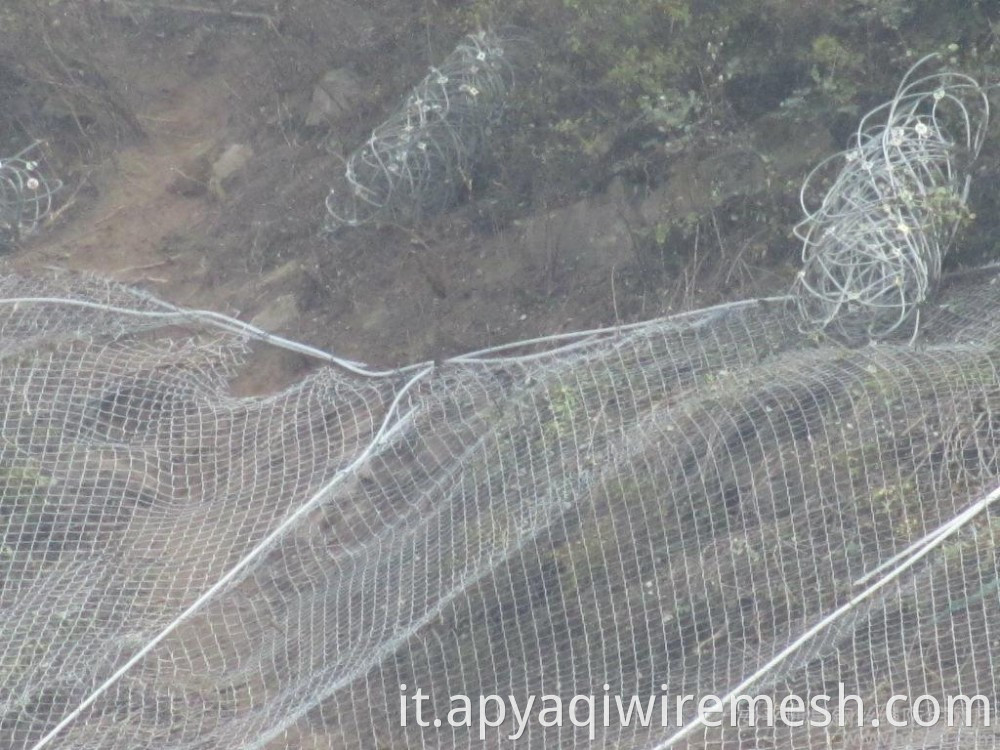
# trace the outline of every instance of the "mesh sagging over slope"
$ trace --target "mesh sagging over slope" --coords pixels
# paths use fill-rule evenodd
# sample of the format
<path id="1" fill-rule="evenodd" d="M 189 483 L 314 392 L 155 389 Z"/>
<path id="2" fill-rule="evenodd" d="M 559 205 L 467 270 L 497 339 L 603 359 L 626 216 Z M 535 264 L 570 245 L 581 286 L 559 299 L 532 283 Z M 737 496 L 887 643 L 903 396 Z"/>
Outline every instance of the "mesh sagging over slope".
<path id="1" fill-rule="evenodd" d="M 0 747 L 30 748 L 100 687 L 103 692 L 52 739 L 51 748 L 314 748 L 495 747 L 509 743 L 510 724 L 488 732 L 399 726 L 400 683 L 431 694 L 425 715 L 445 717 L 451 695 L 601 695 L 605 682 L 622 695 L 726 694 L 737 687 L 768 695 L 835 693 L 837 681 L 874 702 L 898 693 L 996 693 L 993 654 L 1000 603 L 1000 522 L 989 505 L 931 552 L 805 639 L 800 637 L 893 569 L 857 582 L 996 487 L 1000 438 L 1000 377 L 994 361 L 1000 330 L 993 273 L 952 280 L 925 325 L 922 344 L 843 349 L 803 336 L 783 303 L 750 301 L 574 341 L 558 351 L 452 360 L 434 368 L 369 378 L 328 367 L 269 397 L 236 397 L 229 386 L 252 344 L 193 317 L 188 322 L 41 302 L 0 307 Z M 698 727 L 675 747 L 887 747 L 1000 747 L 988 730 L 708 730 Z M 518 746 L 649 748 L 664 744 L 680 727 L 599 727 L 593 743 L 582 729 L 531 724 Z M 74 297 L 142 311 L 163 310 L 154 302 L 115 286 L 39 285 L 0 279 L 0 296 Z M 310 508 L 180 623 L 175 619 L 311 499 Z M 106 685 L 120 667 L 141 652 L 135 665 Z"/>

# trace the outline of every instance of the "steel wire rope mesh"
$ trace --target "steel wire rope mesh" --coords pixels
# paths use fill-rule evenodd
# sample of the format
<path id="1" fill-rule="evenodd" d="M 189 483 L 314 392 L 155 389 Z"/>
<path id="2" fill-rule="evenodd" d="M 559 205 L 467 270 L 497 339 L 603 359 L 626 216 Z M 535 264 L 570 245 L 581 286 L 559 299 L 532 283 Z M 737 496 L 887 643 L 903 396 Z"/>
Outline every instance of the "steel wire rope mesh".
<path id="1" fill-rule="evenodd" d="M 400 724 L 400 684 L 427 694 L 424 718 L 447 717 L 452 695 L 558 696 L 564 703 L 612 684 L 625 700 L 692 695 L 816 695 L 841 682 L 872 705 L 892 694 L 997 694 L 1000 527 L 1000 371 L 998 367 L 1000 268 L 946 277 L 923 317 L 924 348 L 897 343 L 847 350 L 799 331 L 782 298 L 736 302 L 619 329 L 565 334 L 381 373 L 312 350 L 321 365 L 296 382 L 249 394 L 237 386 L 264 344 L 311 352 L 224 316 L 172 307 L 126 287 L 91 279 L 0 276 L 0 743 L 3 750 L 279 750 L 462 747 L 591 748 L 891 748 L 992 747 L 988 728 L 911 728 L 704 727 L 691 712 L 646 726 L 543 725 L 534 714 L 520 739 L 511 743 L 512 717 L 480 739 L 475 729 Z"/>
<path id="2" fill-rule="evenodd" d="M 332 188 L 326 199 L 329 230 L 362 225 L 381 219 L 412 221 L 441 212 L 453 204 L 471 179 L 470 172 L 484 151 L 492 127 L 498 122 L 508 93 L 513 84 L 513 69 L 505 53 L 506 40 L 493 32 L 484 31 L 465 37 L 438 67 L 432 67 L 423 80 L 413 88 L 400 108 L 371 132 L 368 139 L 347 158 L 342 186 Z"/>
<path id="3" fill-rule="evenodd" d="M 9 158 L 0 158 L 0 250 L 33 233 L 52 209 L 54 195 L 63 186 L 60 181 L 45 174 L 41 166 L 39 152 L 41 143 L 37 141 Z"/>
<path id="4" fill-rule="evenodd" d="M 919 60 L 904 76 L 893 98 L 870 111 L 860 121 L 849 148 L 821 162 L 805 179 L 799 196 L 806 216 L 794 230 L 803 243 L 802 266 L 793 289 L 807 328 L 822 329 L 849 340 L 877 339 L 908 328 L 916 335 L 920 308 L 939 283 L 943 260 L 962 221 L 970 217 L 966 205 L 970 169 L 981 148 L 989 120 L 989 103 L 985 88 L 968 75 L 947 71 L 918 76 L 918 72 L 934 55 Z M 810 206 L 810 196 L 821 193 L 820 183 L 833 177 L 818 206 Z"/>

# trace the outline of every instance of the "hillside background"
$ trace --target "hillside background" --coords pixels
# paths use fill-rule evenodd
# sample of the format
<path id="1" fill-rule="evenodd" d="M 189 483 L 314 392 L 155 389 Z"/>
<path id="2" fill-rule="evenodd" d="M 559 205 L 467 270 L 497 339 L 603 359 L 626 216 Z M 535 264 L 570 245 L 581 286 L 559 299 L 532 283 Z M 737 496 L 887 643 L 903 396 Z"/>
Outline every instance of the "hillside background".
<path id="1" fill-rule="evenodd" d="M 4 255 L 15 268 L 91 271 L 145 288 L 176 303 L 216 309 L 354 358 L 391 365 L 554 332 L 640 320 L 725 299 L 785 291 L 797 268 L 799 247 L 790 230 L 801 217 L 798 188 L 813 165 L 844 146 L 861 115 L 890 97 L 906 69 L 927 52 L 986 83 L 1000 80 L 1000 11 L 994 3 L 963 0 L 532 0 L 417 1 L 263 0 L 176 2 L 137 0 L 10 0 L 0 11 L 0 156 L 41 139 L 48 168 L 66 183 L 51 224 Z M 325 235 L 323 199 L 343 169 L 344 158 L 467 33 L 494 28 L 507 38 L 516 80 L 502 122 L 489 133 L 489 147 L 452 210 L 416 224 L 371 226 Z M 960 267 L 995 257 L 999 170 L 996 121 L 973 176 L 972 213 L 948 263 Z M 275 362 L 280 374 L 295 374 L 304 362 Z"/>

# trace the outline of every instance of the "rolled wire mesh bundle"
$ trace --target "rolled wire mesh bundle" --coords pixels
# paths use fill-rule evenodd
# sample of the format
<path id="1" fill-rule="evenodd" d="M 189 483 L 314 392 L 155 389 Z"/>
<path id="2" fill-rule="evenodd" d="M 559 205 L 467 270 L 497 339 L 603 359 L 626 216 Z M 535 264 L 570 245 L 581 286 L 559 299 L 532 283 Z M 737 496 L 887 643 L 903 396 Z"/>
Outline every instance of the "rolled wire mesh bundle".
<path id="1" fill-rule="evenodd" d="M 968 75 L 945 71 L 913 79 L 914 72 L 929 58 L 924 58 L 908 71 L 892 99 L 869 112 L 860 122 L 851 147 L 821 163 L 807 176 L 800 194 L 806 217 L 794 230 L 803 243 L 803 266 L 796 283 L 796 298 L 807 327 L 824 329 L 849 339 L 884 337 L 912 323 L 914 335 L 919 322 L 919 307 L 938 284 L 942 262 L 961 220 L 968 215 L 965 205 L 969 179 L 967 171 L 979 152 L 988 122 L 989 105 L 984 88 Z M 843 163 L 818 208 L 811 209 L 807 199 L 817 180 L 838 163 Z"/>
<path id="2" fill-rule="evenodd" d="M 443 211 L 454 203 L 462 186 L 470 181 L 469 170 L 481 155 L 491 126 L 498 120 L 507 94 L 513 82 L 512 69 L 506 58 L 503 39 L 491 32 L 480 32 L 466 37 L 439 67 L 432 67 L 428 75 L 410 92 L 401 108 L 373 131 L 367 141 L 347 158 L 343 187 L 332 189 L 326 200 L 330 229 L 361 225 L 380 218 L 414 220 Z"/>
<path id="3" fill-rule="evenodd" d="M 46 176 L 40 168 L 40 162 L 36 157 L 41 142 L 36 142 L 11 157 L 0 159 L 0 248 L 33 233 L 52 208 L 53 196 L 63 186 L 59 180 Z"/>

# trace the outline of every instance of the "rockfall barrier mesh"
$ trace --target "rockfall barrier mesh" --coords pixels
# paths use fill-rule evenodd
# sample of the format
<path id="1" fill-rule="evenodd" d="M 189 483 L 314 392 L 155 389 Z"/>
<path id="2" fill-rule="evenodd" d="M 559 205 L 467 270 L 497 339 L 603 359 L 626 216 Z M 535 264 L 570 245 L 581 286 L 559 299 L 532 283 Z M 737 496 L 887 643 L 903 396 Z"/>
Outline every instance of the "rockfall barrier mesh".
<path id="1" fill-rule="evenodd" d="M 1000 678 L 1000 516 L 994 503 L 1000 484 L 999 272 L 991 269 L 946 279 L 912 346 L 907 336 L 853 349 L 801 330 L 793 297 L 735 303 L 638 325 L 562 337 L 381 373 L 328 357 L 300 382 L 261 396 L 239 396 L 232 386 L 259 346 L 294 346 L 217 316 L 178 310 L 132 290 L 104 282 L 0 276 L 0 748 L 110 750 L 529 747 L 534 748 L 1000 748 L 991 727 L 893 726 L 709 728 L 690 705 L 677 723 L 583 728 L 530 723 L 515 744 L 511 720 L 489 730 L 399 726 L 400 684 L 429 695 L 424 715 L 447 717 L 451 695 L 598 696 L 719 695 L 835 695 L 840 682 L 874 707 L 894 694 L 983 694 L 996 702 Z"/>

